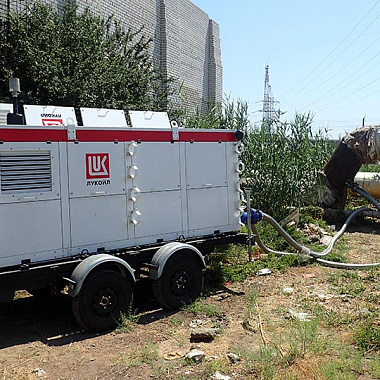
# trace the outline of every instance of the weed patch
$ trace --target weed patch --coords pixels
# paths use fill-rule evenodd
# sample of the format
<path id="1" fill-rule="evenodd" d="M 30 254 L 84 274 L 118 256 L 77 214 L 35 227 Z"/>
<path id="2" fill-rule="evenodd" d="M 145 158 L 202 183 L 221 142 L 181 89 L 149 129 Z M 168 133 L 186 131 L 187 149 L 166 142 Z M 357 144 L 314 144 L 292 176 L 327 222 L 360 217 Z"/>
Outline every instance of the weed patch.
<path id="1" fill-rule="evenodd" d="M 134 326 L 139 320 L 139 316 L 138 316 L 136 311 L 131 311 L 126 314 L 125 313 L 121 313 L 117 326 L 115 330 L 116 333 L 120 333 L 129 332 L 133 330 Z"/>
<path id="2" fill-rule="evenodd" d="M 135 367 L 140 366 L 144 364 L 152 365 L 156 361 L 159 359 L 158 351 L 158 347 L 152 343 L 148 343 L 143 346 L 138 348 L 139 349 L 134 349 L 127 353 L 122 353 L 118 362 L 121 363 L 127 367 Z"/>
<path id="3" fill-rule="evenodd" d="M 219 316 L 222 314 L 219 308 L 215 305 L 206 303 L 200 300 L 197 300 L 191 304 L 185 306 L 181 309 L 184 311 L 190 312 L 197 315 L 199 314 L 203 314 L 209 317 L 214 317 Z"/>
<path id="4" fill-rule="evenodd" d="M 366 288 L 364 284 L 363 279 L 359 276 L 357 272 L 351 271 L 342 271 L 338 273 L 332 273 L 329 278 L 330 283 L 334 286 L 338 294 L 347 294 L 351 296 L 356 297 L 360 296 L 364 292 Z"/>
<path id="5" fill-rule="evenodd" d="M 356 330 L 354 334 L 354 339 L 356 344 L 361 352 L 366 352 L 372 350 L 380 350 L 380 327 L 377 321 L 370 319 L 359 326 Z"/>

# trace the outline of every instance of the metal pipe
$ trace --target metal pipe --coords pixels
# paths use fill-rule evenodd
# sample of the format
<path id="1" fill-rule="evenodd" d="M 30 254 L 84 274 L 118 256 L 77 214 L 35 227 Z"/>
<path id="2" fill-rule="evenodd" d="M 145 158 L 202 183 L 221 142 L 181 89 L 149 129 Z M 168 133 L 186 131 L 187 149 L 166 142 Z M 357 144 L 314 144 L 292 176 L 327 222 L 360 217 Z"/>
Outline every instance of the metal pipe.
<path id="1" fill-rule="evenodd" d="M 304 247 L 301 245 L 296 241 L 288 234 L 286 232 L 281 226 L 274 218 L 269 215 L 265 213 L 262 213 L 263 216 L 263 220 L 265 220 L 269 222 L 276 230 L 281 236 L 283 236 L 287 243 L 297 250 L 299 251 L 303 250 Z"/>
<path id="2" fill-rule="evenodd" d="M 247 211 L 248 220 L 247 218 L 248 232 L 248 248 L 249 260 L 251 263 L 252 259 L 252 248 L 251 223 L 251 209 L 250 205 L 251 199 L 251 189 L 247 187 L 246 191 Z"/>
<path id="3" fill-rule="evenodd" d="M 288 243 L 290 245 L 298 251 L 296 254 L 302 255 L 307 258 L 312 259 L 323 265 L 338 268 L 351 269 L 372 268 L 380 265 L 380 263 L 357 264 L 341 263 L 325 260 L 320 258 L 330 253 L 337 240 L 342 236 L 350 222 L 352 221 L 354 217 L 363 212 L 372 209 L 366 208 L 360 208 L 362 209 L 355 210 L 347 219 L 343 226 L 333 238 L 327 248 L 322 252 L 315 252 L 306 247 L 299 244 L 270 216 L 264 213 L 263 214 L 263 219 L 269 222 Z M 258 245 L 264 252 L 279 255 L 290 255 L 295 253 L 277 251 L 269 248 L 262 242 L 257 227 L 253 224 L 252 230 L 256 237 L 256 241 Z"/>

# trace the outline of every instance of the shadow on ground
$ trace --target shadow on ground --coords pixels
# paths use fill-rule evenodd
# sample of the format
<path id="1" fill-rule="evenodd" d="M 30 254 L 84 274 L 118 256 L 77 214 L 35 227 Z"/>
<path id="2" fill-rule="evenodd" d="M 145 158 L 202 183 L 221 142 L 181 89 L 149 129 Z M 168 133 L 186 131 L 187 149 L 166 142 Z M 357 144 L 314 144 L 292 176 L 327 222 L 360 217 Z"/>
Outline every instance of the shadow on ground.
<path id="1" fill-rule="evenodd" d="M 71 299 L 67 296 L 63 296 L 55 298 L 27 296 L 20 298 L 8 303 L 0 303 L 0 349 L 32 342 L 39 341 L 50 346 L 56 346 L 69 344 L 73 342 L 85 340 L 101 334 L 86 331 L 81 328 L 75 320 L 71 310 Z M 149 282 L 141 281 L 136 286 L 134 292 L 134 301 L 133 310 L 139 317 L 139 324 L 148 324 L 159 319 L 164 318 L 174 313 L 173 311 L 163 310 L 155 300 Z"/>

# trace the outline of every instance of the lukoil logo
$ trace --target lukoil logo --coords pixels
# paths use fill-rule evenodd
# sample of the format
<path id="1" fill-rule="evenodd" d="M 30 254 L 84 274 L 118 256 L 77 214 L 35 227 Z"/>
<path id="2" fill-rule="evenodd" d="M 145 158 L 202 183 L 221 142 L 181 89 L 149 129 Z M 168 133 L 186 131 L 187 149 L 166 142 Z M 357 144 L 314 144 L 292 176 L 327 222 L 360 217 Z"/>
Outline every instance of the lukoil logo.
<path id="1" fill-rule="evenodd" d="M 91 179 L 110 178 L 110 170 L 109 157 L 109 153 L 93 153 L 89 154 L 86 154 L 86 178 Z"/>
<path id="2" fill-rule="evenodd" d="M 61 119 L 52 119 L 42 118 L 42 125 L 45 126 L 58 126 L 63 125 L 63 120 Z"/>

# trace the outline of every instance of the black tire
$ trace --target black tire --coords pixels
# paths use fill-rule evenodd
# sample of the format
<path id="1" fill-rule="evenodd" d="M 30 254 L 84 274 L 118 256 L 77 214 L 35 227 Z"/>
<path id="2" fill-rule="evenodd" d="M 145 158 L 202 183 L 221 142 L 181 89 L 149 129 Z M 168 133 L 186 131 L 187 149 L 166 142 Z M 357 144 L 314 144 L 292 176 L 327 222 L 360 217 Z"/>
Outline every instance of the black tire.
<path id="1" fill-rule="evenodd" d="M 99 269 L 89 275 L 85 281 L 78 295 L 72 299 L 72 308 L 74 316 L 78 323 L 86 329 L 93 331 L 105 331 L 110 330 L 116 327 L 122 313 L 128 313 L 130 310 L 133 296 L 131 284 L 121 273 L 112 270 L 104 269 Z"/>
<path id="2" fill-rule="evenodd" d="M 177 309 L 194 301 L 200 295 L 203 284 L 203 275 L 201 267 L 194 257 L 184 254 L 176 254 L 169 259 L 164 268 L 162 276 L 157 280 L 153 281 L 153 289 L 155 297 L 161 306 L 168 309 Z"/>

